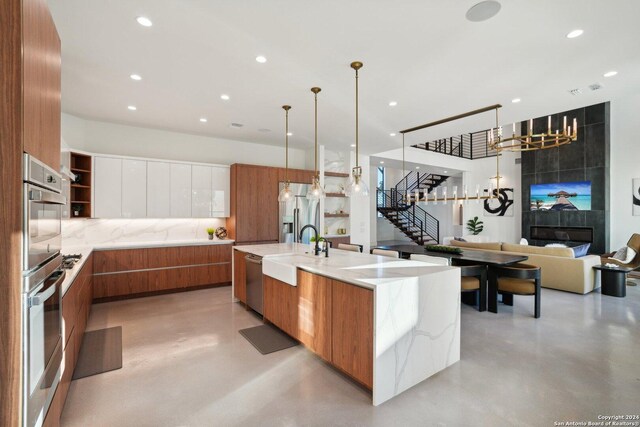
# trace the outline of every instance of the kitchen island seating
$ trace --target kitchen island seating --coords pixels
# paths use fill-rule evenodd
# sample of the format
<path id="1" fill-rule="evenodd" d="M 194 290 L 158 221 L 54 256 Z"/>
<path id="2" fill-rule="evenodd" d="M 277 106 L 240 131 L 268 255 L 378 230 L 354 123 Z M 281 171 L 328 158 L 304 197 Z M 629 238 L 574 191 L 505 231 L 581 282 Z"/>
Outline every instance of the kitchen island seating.
<path id="1" fill-rule="evenodd" d="M 390 250 L 377 249 L 373 249 L 371 254 L 375 255 L 384 256 L 394 258 L 400 258 L 400 255 L 398 251 Z"/>
<path id="2" fill-rule="evenodd" d="M 509 266 L 489 266 L 489 295 L 488 306 L 490 312 L 497 313 L 498 298 L 498 294 L 503 294 L 503 303 L 506 305 L 513 305 L 513 295 L 534 295 L 534 318 L 540 318 L 541 280 L 541 268 L 533 265 L 523 264 L 520 263 Z"/>
<path id="3" fill-rule="evenodd" d="M 345 250 L 355 252 L 361 252 L 361 250 L 360 246 L 356 245 L 341 243 L 339 243 L 337 248 L 341 250 Z"/>

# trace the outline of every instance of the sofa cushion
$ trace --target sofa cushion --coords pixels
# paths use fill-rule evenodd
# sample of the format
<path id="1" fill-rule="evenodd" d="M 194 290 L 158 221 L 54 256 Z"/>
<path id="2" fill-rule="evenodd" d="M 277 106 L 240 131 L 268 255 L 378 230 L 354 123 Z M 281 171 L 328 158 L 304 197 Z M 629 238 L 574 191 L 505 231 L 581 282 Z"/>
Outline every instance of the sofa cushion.
<path id="1" fill-rule="evenodd" d="M 461 286 L 462 290 L 475 290 L 480 289 L 480 281 L 477 277 L 471 276 L 464 276 L 462 277 L 461 278 Z"/>
<path id="2" fill-rule="evenodd" d="M 517 294 L 522 294 L 526 295 L 535 294 L 535 281 L 533 280 L 512 278 L 508 277 L 498 277 L 498 287 L 499 291 L 502 291 Z"/>
<path id="3" fill-rule="evenodd" d="M 450 242 L 450 246 L 454 246 L 472 249 L 480 249 L 500 251 L 503 243 L 497 242 L 476 243 L 474 242 L 463 242 L 454 240 Z"/>
<path id="4" fill-rule="evenodd" d="M 521 253 L 526 254 L 533 254 L 553 256 L 569 258 L 575 258 L 574 252 L 571 248 L 551 247 L 525 246 L 523 245 L 504 243 L 502 245 L 502 251 L 511 252 Z"/>
<path id="5" fill-rule="evenodd" d="M 577 258 L 582 257 L 587 255 L 591 244 L 590 243 L 586 243 L 581 245 L 573 247 L 571 248 L 573 249 L 575 258 Z"/>

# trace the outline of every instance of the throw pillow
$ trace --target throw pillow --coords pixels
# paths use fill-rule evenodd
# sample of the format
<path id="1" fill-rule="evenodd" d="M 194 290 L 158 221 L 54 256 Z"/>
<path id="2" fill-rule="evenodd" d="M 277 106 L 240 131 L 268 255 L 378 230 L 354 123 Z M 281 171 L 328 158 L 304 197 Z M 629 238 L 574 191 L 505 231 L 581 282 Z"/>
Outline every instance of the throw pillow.
<path id="1" fill-rule="evenodd" d="M 559 243 L 551 243 L 546 245 L 544 246 L 546 247 L 565 248 L 569 247 L 567 245 Z"/>
<path id="2" fill-rule="evenodd" d="M 627 249 L 628 249 L 626 246 L 621 248 L 617 251 L 615 253 L 611 258 L 622 262 L 623 261 L 626 259 Z"/>
<path id="3" fill-rule="evenodd" d="M 454 237 L 455 242 L 456 241 L 463 242 L 467 242 L 467 240 L 461 237 Z"/>
<path id="4" fill-rule="evenodd" d="M 527 245 L 529 244 L 527 239 L 526 238 L 522 238 L 519 243 L 521 245 Z"/>
<path id="5" fill-rule="evenodd" d="M 621 261 L 621 263 L 625 264 L 629 264 L 635 258 L 636 254 L 637 254 L 635 250 L 629 247 L 627 247 L 626 257 L 624 261 Z"/>
<path id="6" fill-rule="evenodd" d="M 573 249 L 575 258 L 586 256 L 590 247 L 590 243 L 586 243 L 572 248 Z"/>

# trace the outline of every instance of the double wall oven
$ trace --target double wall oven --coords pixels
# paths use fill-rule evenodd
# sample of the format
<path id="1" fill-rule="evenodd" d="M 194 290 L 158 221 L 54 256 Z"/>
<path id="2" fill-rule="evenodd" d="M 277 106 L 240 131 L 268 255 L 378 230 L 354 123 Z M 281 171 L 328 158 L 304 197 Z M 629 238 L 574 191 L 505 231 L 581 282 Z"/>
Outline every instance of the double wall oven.
<path id="1" fill-rule="evenodd" d="M 67 200 L 61 195 L 62 187 L 62 178 L 58 173 L 33 157 L 25 154 L 23 169 L 23 262 L 22 306 L 23 354 L 24 425 L 29 427 L 41 424 L 47 411 L 60 378 L 60 370 L 62 359 L 62 340 L 61 285 L 66 275 L 62 268 L 61 245 L 61 212 Z"/>

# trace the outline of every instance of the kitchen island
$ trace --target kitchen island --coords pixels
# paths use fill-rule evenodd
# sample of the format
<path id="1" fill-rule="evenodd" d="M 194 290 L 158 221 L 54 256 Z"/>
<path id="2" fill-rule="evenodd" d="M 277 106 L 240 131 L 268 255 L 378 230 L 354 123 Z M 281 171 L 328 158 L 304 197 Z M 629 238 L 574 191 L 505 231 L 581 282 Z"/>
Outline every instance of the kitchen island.
<path id="1" fill-rule="evenodd" d="M 458 361 L 460 357 L 460 274 L 457 268 L 331 249 L 329 258 L 309 254 L 309 245 L 293 244 L 234 246 L 233 267 L 233 295 L 241 301 L 247 296 L 244 287 L 244 258 L 247 253 L 263 258 L 262 263 L 264 298 L 264 318 L 305 345 L 309 349 L 332 365 L 372 391 L 373 404 L 378 405 L 390 399 Z"/>

